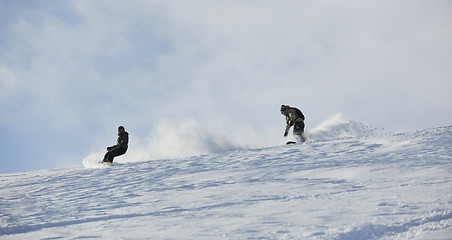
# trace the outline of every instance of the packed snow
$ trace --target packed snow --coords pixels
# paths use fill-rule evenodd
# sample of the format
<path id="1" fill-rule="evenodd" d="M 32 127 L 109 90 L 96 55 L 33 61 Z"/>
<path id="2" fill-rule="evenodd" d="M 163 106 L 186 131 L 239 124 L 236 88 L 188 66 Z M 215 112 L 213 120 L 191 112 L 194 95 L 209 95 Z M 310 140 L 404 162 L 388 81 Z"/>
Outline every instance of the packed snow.
<path id="1" fill-rule="evenodd" d="M 143 162 L 126 163 L 116 162 L 114 167 L 108 167 L 98 164 L 96 159 L 85 158 L 82 167 L 17 173 L 0 175 L 0 239 L 242 239 L 452 239 L 452 126 L 406 132 L 386 133 L 377 133 L 370 127 L 346 118 L 340 114 L 307 132 L 308 141 L 304 143 L 268 147 L 256 149 L 241 149 L 185 158 L 152 160 Z"/>

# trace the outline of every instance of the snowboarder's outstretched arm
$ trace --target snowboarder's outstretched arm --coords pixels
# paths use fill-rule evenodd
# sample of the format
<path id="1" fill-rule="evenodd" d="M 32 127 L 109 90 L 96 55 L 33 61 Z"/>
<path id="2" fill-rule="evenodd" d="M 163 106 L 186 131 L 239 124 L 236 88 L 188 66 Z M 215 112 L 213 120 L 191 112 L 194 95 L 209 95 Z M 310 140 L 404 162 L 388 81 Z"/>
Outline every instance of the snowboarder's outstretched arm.
<path id="1" fill-rule="evenodd" d="M 290 119 L 289 116 L 286 116 L 286 126 L 284 134 L 284 137 L 287 137 L 288 133 L 288 132 L 293 125 L 293 123 Z"/>
<path id="2" fill-rule="evenodd" d="M 293 125 L 294 125 L 295 121 L 298 117 L 295 112 L 291 111 L 290 110 L 286 116 L 286 125 L 285 132 L 287 133 Z"/>

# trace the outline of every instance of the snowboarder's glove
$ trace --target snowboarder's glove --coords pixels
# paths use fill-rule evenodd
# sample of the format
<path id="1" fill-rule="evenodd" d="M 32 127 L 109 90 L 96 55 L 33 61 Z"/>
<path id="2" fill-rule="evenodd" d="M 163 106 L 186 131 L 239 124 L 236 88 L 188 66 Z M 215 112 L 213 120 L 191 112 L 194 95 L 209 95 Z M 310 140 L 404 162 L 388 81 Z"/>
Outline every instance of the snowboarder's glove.
<path id="1" fill-rule="evenodd" d="M 286 130 L 284 133 L 284 137 L 287 137 L 288 133 Z"/>
<path id="2" fill-rule="evenodd" d="M 109 152 L 113 150 L 114 148 L 112 145 L 111 147 L 107 147 L 107 151 Z"/>

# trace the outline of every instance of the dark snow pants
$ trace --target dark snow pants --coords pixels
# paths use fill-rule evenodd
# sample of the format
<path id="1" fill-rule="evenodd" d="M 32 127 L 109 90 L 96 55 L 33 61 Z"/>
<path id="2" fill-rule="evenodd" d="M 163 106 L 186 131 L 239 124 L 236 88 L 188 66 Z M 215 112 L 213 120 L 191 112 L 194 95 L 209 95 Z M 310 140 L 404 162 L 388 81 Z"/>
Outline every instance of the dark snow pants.
<path id="1" fill-rule="evenodd" d="M 113 162 L 114 157 L 120 156 L 126 153 L 127 149 L 125 148 L 120 147 L 118 148 L 117 148 L 107 152 L 104 157 L 103 162 Z"/>
<path id="2" fill-rule="evenodd" d="M 305 126 L 304 121 L 297 121 L 294 125 L 294 127 L 293 134 L 297 141 L 300 142 L 305 142 L 306 140 L 304 136 L 304 130 Z"/>

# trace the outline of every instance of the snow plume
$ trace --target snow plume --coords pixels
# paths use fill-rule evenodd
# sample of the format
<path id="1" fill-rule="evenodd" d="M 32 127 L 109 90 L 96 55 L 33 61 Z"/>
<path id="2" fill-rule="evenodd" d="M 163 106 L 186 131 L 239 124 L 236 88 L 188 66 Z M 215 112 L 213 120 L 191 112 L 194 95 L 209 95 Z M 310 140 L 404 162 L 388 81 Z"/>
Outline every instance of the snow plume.
<path id="1" fill-rule="evenodd" d="M 368 125 L 363 124 L 352 120 L 346 117 L 343 113 L 338 113 L 333 115 L 329 118 L 310 131 L 306 132 L 308 139 L 320 140 L 335 139 L 339 138 L 360 137 L 371 136 L 375 129 Z"/>
<path id="2" fill-rule="evenodd" d="M 148 148 L 151 159 L 172 158 L 178 158 L 206 154 L 221 152 L 238 148 L 232 142 L 221 129 L 214 129 L 210 126 L 206 126 L 194 120 L 186 120 L 175 124 L 167 122 L 163 122 L 157 125 L 155 134 L 154 132 L 151 137 Z"/>
<path id="3" fill-rule="evenodd" d="M 82 160 L 82 162 L 85 168 L 105 168 L 108 166 L 98 163 L 103 160 L 103 155 L 100 153 L 92 153 L 90 154 Z"/>

